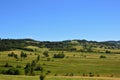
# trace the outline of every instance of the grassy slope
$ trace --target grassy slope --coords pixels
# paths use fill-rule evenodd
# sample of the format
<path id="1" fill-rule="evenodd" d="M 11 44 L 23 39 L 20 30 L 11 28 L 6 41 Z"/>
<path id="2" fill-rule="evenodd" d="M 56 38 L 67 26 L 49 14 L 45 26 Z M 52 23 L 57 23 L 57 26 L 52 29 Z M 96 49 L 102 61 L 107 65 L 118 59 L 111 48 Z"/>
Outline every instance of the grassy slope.
<path id="1" fill-rule="evenodd" d="M 70 52 L 65 52 L 67 58 L 61 59 L 54 59 L 54 61 L 46 61 L 47 59 L 45 58 L 40 58 L 42 59 L 38 62 L 43 66 L 46 71 L 49 70 L 51 71 L 51 74 L 48 74 L 52 76 L 56 74 L 59 76 L 63 76 L 68 73 L 73 73 L 75 77 L 76 76 L 82 76 L 83 74 L 83 73 L 88 75 L 90 72 L 94 74 L 96 78 L 97 74 L 98 74 L 103 77 L 111 77 L 109 76 L 113 75 L 113 77 L 120 77 L 120 59 L 120 54 L 112 54 L 90 53 L 86 53 Z M 8 51 L 4 51 L 6 52 L 0 52 L 0 66 L 4 65 L 7 62 L 16 67 L 16 65 L 20 65 L 22 66 L 21 73 L 24 74 L 24 69 L 25 65 L 27 62 L 31 62 L 32 60 L 36 59 L 37 55 L 35 55 L 35 53 L 32 53 L 32 55 L 29 54 L 32 52 L 26 52 L 28 55 L 28 57 L 22 61 L 16 61 L 16 59 L 8 57 L 7 54 L 11 52 Z M 18 76 L 14 77 L 17 78 L 15 80 L 33 80 L 37 80 L 40 78 L 38 77 L 22 76 Z M 49 77 L 49 79 L 47 80 L 81 80 L 77 78 L 72 79 L 68 78 L 65 79 L 60 77 Z M 15 76 L 11 76 L 5 77 L 4 75 L 0 75 L 0 80 L 13 80 L 12 77 L 13 77 Z M 36 52 L 36 54 L 40 54 L 41 56 L 42 57 L 42 52 L 47 49 L 39 49 L 38 52 Z M 104 55 L 108 58 L 104 59 L 100 59 L 99 57 L 100 55 Z M 53 53 L 58 53 L 56 52 L 49 52 L 51 58 L 53 55 Z M 20 53 L 20 51 L 18 50 L 15 51 L 15 53 L 19 55 Z M 0 67 L 0 69 L 4 68 L 5 67 Z M 38 74 L 41 72 L 37 72 Z M 87 79 L 84 80 L 88 80 L 88 77 Z M 84 57 L 85 55 L 86 57 L 86 58 Z M 91 80 L 93 80 L 92 78 Z M 101 78 L 100 80 L 102 80 Z M 43 65 L 44 64 L 46 65 Z M 22 79 L 23 78 L 25 79 Z"/>

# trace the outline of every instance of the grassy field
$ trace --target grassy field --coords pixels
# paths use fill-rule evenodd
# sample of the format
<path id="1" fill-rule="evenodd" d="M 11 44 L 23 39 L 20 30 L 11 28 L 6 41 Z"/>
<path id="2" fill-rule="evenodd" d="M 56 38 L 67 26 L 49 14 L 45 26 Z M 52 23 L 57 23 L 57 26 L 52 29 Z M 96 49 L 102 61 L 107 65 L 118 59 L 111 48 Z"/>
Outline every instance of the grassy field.
<path id="1" fill-rule="evenodd" d="M 54 53 L 59 53 L 56 51 L 50 51 L 49 53 L 50 61 L 47 61 L 47 57 L 46 59 L 42 54 L 43 50 L 44 51 L 48 49 L 40 49 L 36 52 L 28 52 L 26 51 L 24 52 L 28 54 L 28 57 L 26 58 L 21 60 L 20 56 L 18 61 L 14 58 L 10 57 L 8 57 L 8 55 L 11 51 L 0 52 L 0 70 L 5 69 L 7 68 L 3 67 L 3 65 L 7 62 L 11 65 L 15 67 L 18 65 L 22 66 L 21 67 L 19 70 L 21 71 L 21 74 L 22 75 L 18 76 L 0 75 L 0 80 L 39 80 L 39 76 L 24 76 L 24 68 L 26 64 L 26 63 L 31 62 L 31 61 L 36 59 L 37 57 L 36 53 L 37 55 L 38 53 L 41 57 L 40 56 L 40 61 L 37 63 L 42 65 L 45 71 L 45 72 L 50 71 L 51 73 L 47 75 L 46 80 L 111 80 L 118 80 L 116 79 L 120 77 L 120 54 L 114 54 L 96 53 L 89 53 L 71 52 L 65 52 L 63 53 L 67 56 L 65 58 L 61 59 L 56 59 L 52 58 L 52 57 Z M 20 50 L 16 50 L 12 52 L 14 52 L 16 55 L 17 53 L 19 57 L 21 51 Z M 102 55 L 106 56 L 106 58 L 100 58 L 101 54 Z M 41 73 L 38 71 L 36 71 L 35 74 L 38 75 Z M 89 77 L 90 73 L 94 76 L 93 77 Z M 70 76 L 70 74 L 73 74 L 73 76 Z M 98 76 L 99 74 L 99 78 Z"/>
<path id="2" fill-rule="evenodd" d="M 116 78 L 112 77 L 113 78 L 109 77 L 86 77 L 76 76 L 72 77 L 60 76 L 55 77 L 57 76 L 48 76 L 44 79 L 47 80 L 119 80 L 120 78 Z M 39 76 L 21 76 L 20 74 L 20 76 L 6 75 L 0 75 L 0 80 L 39 80 Z"/>

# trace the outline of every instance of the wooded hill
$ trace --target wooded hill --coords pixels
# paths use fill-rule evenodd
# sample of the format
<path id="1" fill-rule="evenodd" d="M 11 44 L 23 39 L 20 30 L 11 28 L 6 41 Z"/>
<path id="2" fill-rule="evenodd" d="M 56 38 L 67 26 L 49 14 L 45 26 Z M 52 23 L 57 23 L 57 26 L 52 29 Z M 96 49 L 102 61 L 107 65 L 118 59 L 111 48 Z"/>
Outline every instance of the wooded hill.
<path id="1" fill-rule="evenodd" d="M 115 49 L 120 49 L 120 41 L 109 41 L 99 42 L 95 41 L 79 40 L 73 40 L 57 41 L 52 41 L 54 42 L 48 41 L 38 41 L 31 39 L 0 39 L 0 51 L 5 51 L 17 49 L 25 50 L 30 51 L 35 51 L 32 49 L 26 47 L 29 46 L 35 46 L 41 48 L 49 48 L 49 50 L 64 51 L 74 51 L 89 52 L 95 52 L 97 49 L 97 52 L 104 52 L 99 50 L 101 49 L 105 49 L 104 50 L 110 49 L 114 50 Z M 108 52 L 109 54 L 109 51 Z"/>

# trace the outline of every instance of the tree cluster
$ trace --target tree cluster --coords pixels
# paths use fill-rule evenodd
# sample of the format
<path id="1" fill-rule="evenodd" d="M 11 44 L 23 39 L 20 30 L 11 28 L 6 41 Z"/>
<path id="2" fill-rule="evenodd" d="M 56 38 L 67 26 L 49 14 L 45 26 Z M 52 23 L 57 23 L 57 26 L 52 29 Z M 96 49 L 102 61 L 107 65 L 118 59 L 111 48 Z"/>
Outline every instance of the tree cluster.
<path id="1" fill-rule="evenodd" d="M 63 53 L 57 53 L 59 54 L 54 54 L 53 58 L 64 58 L 65 56 L 65 54 Z"/>

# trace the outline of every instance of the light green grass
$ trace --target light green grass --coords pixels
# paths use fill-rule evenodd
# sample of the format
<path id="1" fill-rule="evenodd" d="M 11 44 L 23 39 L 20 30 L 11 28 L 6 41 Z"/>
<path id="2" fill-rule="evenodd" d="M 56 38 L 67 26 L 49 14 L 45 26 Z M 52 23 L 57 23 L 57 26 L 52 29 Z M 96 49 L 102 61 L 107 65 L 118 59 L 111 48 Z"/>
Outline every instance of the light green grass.
<path id="1" fill-rule="evenodd" d="M 51 75 L 49 76 L 54 76 L 56 74 L 59 76 L 63 76 L 67 74 L 68 72 L 68 74 L 73 73 L 75 77 L 76 76 L 83 76 L 83 74 L 86 74 L 88 76 L 90 72 L 93 74 L 94 74 L 95 78 L 99 73 L 100 77 L 111 77 L 109 76 L 113 75 L 113 77 L 120 77 L 120 54 L 111 54 L 95 53 L 88 53 L 72 52 L 64 52 L 66 56 L 64 59 L 53 59 L 52 57 L 54 53 L 60 53 L 57 51 L 50 51 L 49 53 L 51 60 L 54 60 L 52 61 L 47 61 L 47 58 L 44 58 L 42 54 L 43 50 L 44 51 L 48 49 L 41 49 L 43 48 L 39 49 L 38 50 L 37 52 L 29 52 L 25 51 L 28 55 L 28 57 L 24 59 L 22 59 L 22 62 L 19 56 L 19 61 L 16 61 L 16 59 L 9 57 L 8 58 L 8 53 L 12 52 L 10 51 L 0 52 L 0 69 L 7 69 L 3 67 L 2 67 L 7 61 L 9 64 L 14 66 L 15 68 L 17 65 L 21 65 L 23 67 L 19 70 L 22 72 L 20 73 L 24 75 L 24 68 L 26 64 L 26 63 L 31 62 L 31 61 L 36 59 L 37 57 L 38 56 L 34 54 L 40 54 L 41 57 L 39 62 L 37 63 L 40 64 L 44 67 L 45 72 L 46 71 L 51 71 L 51 73 L 47 76 Z M 100 55 L 103 55 L 107 57 L 108 58 L 103 59 L 99 59 Z M 14 52 L 20 56 L 20 52 L 22 51 L 18 50 L 15 50 Z M 39 70 L 38 72 L 34 72 L 37 74 L 40 74 Z M 71 79 L 74 80 L 79 80 L 77 79 Z M 57 76 L 58 80 L 60 79 Z M 29 54 L 31 53 L 31 55 Z M 8 78 L 7 80 L 9 80 Z M 55 80 L 57 80 L 56 78 Z M 65 80 L 67 80 L 66 78 Z M 85 56 L 87 57 L 84 57 Z"/>
<path id="2" fill-rule="evenodd" d="M 108 77 L 82 77 L 78 76 L 72 77 L 58 76 L 54 77 L 56 76 L 48 76 L 44 79 L 47 80 L 119 80 L 120 78 Z M 39 77 L 40 76 L 24 76 L 18 75 L 20 76 L 6 75 L 0 75 L 0 80 L 40 80 Z"/>

